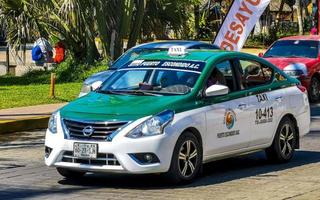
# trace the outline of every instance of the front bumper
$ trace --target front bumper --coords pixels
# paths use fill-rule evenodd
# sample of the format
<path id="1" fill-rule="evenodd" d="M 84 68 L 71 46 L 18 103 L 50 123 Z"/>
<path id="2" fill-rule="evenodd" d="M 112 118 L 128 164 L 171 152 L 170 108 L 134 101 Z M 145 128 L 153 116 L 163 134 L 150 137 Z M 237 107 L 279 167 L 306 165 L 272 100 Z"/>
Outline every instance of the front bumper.
<path id="1" fill-rule="evenodd" d="M 175 134 L 170 134 L 167 132 L 161 135 L 135 139 L 125 137 L 123 133 L 119 132 L 117 136 L 115 136 L 111 142 L 107 141 L 77 140 L 66 139 L 61 127 L 58 124 L 58 133 L 54 134 L 47 130 L 46 135 L 45 146 L 51 149 L 50 154 L 45 157 L 45 162 L 47 166 L 51 166 L 64 168 L 68 168 L 80 171 L 97 172 L 127 173 L 132 174 L 159 173 L 168 171 L 171 161 L 173 151 L 176 140 Z M 102 164 L 101 163 L 95 164 L 92 162 L 88 161 L 88 163 L 78 163 L 77 160 L 72 159 L 73 146 L 75 142 L 91 143 L 98 144 L 98 153 L 102 155 L 112 155 L 116 161 Z M 137 153 L 152 153 L 156 155 L 161 162 L 151 164 L 141 164 L 129 155 Z M 69 153 L 69 160 L 65 158 L 66 153 Z M 165 130 L 167 131 L 173 130 L 169 128 Z M 127 128 L 127 126 L 123 131 Z"/>

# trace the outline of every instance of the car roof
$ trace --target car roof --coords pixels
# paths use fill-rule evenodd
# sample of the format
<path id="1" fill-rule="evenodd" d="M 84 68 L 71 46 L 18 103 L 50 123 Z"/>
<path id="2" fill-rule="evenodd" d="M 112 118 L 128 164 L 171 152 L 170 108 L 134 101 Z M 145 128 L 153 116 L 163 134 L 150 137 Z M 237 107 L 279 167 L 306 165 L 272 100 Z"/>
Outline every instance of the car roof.
<path id="1" fill-rule="evenodd" d="M 146 43 L 135 46 L 133 49 L 139 48 L 143 48 L 150 49 L 157 48 L 162 49 L 160 48 L 167 49 L 172 46 L 183 46 L 188 49 L 198 45 L 206 45 L 214 47 L 218 49 L 219 49 L 219 47 L 215 45 L 212 44 L 199 41 L 180 40 L 179 40 L 170 40 L 166 41 L 161 41 Z"/>
<path id="2" fill-rule="evenodd" d="M 316 41 L 320 41 L 320 35 L 305 35 L 301 36 L 294 36 L 286 37 L 279 39 L 280 41 L 285 40 L 305 40 Z"/>
<path id="3" fill-rule="evenodd" d="M 140 56 L 135 59 L 138 60 L 183 60 L 200 61 L 204 61 L 204 62 L 212 58 L 225 57 L 233 55 L 251 55 L 244 53 L 232 51 L 218 50 L 211 50 L 203 49 L 205 50 L 200 50 L 196 49 L 198 50 L 187 50 L 187 54 L 183 56 L 174 56 L 168 55 L 168 51 L 164 51 L 160 52 L 152 53 L 145 55 Z"/>

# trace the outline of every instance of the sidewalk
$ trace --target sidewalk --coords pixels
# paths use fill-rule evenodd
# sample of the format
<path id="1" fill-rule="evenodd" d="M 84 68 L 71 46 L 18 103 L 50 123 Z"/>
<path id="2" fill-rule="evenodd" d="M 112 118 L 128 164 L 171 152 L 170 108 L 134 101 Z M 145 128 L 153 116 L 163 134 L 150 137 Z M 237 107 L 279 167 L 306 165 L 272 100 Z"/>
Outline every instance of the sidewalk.
<path id="1" fill-rule="evenodd" d="M 32 106 L 15 108 L 5 109 L 0 110 L 0 133 L 7 133 L 19 131 L 23 131 L 35 129 L 46 128 L 48 120 L 52 112 L 53 112 L 65 105 L 67 103 L 61 103 L 59 104 L 52 104 Z"/>

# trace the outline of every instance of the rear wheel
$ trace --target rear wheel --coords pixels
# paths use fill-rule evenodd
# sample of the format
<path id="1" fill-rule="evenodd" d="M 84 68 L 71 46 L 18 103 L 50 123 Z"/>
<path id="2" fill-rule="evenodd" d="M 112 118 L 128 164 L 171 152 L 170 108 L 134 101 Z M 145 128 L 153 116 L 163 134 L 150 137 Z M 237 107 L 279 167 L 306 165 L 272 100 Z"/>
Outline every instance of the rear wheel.
<path id="1" fill-rule="evenodd" d="M 71 179 L 78 179 L 84 176 L 86 172 L 78 171 L 71 170 L 69 169 L 61 168 L 57 168 L 58 173 L 66 178 Z"/>
<path id="2" fill-rule="evenodd" d="M 287 117 L 286 117 L 281 120 L 281 121 L 277 129 L 277 130 L 272 146 L 267 149 L 266 150 L 266 154 L 268 159 L 271 161 L 279 163 L 284 163 L 290 161 L 294 155 L 297 138 L 296 139 L 297 134 L 296 131 L 295 126 L 291 119 Z"/>
<path id="3" fill-rule="evenodd" d="M 202 162 L 202 148 L 199 142 L 195 136 L 190 132 L 184 132 L 179 138 L 175 146 L 172 159 L 170 168 L 168 172 L 167 171 L 167 176 L 171 182 L 176 183 L 186 183 L 192 181 L 198 174 L 201 170 Z"/>
<path id="4" fill-rule="evenodd" d="M 311 102 L 315 102 L 319 101 L 320 97 L 320 82 L 318 78 L 316 77 L 312 77 L 310 85 L 309 93 L 309 97 Z"/>

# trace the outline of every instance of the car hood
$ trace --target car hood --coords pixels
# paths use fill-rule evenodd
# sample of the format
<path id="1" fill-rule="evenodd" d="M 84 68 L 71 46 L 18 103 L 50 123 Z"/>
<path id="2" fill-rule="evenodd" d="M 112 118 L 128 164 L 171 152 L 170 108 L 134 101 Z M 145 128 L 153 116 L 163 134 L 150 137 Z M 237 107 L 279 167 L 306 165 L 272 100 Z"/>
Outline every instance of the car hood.
<path id="1" fill-rule="evenodd" d="M 104 71 L 103 71 L 92 75 L 85 80 L 84 83 L 88 85 L 91 85 L 96 82 L 99 81 L 103 82 L 116 71 L 114 70 L 110 70 L 112 69 Z"/>
<path id="2" fill-rule="evenodd" d="M 306 65 L 307 66 L 311 66 L 317 62 L 317 59 L 311 58 L 293 58 L 280 57 L 276 58 L 265 58 L 265 59 L 273 64 L 282 70 L 287 66 L 291 64 L 298 63 L 302 63 Z"/>
<path id="3" fill-rule="evenodd" d="M 156 114 L 167 109 L 171 109 L 176 112 L 180 112 L 183 110 L 190 109 L 190 106 L 196 106 L 190 102 L 188 104 L 188 95 L 166 96 L 146 96 L 124 95 L 109 95 L 92 92 L 87 95 L 72 102 L 67 105 L 60 110 L 60 114 L 62 118 L 84 120 L 108 121 L 112 120 L 131 121 L 143 117 Z"/>

